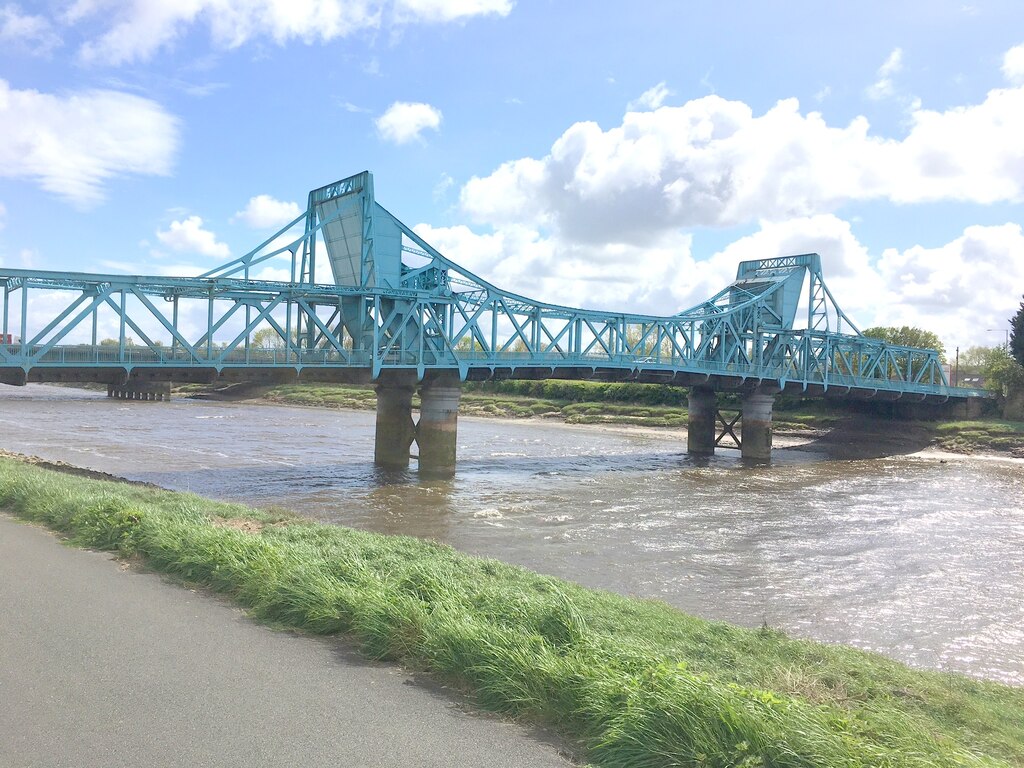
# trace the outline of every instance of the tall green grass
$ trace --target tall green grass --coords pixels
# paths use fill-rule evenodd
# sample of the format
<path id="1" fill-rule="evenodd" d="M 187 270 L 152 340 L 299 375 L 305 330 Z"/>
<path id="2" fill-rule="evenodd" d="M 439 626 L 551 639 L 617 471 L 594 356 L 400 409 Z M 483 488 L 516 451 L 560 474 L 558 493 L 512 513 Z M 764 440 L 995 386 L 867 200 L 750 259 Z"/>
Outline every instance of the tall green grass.
<path id="1" fill-rule="evenodd" d="M 771 629 L 749 630 L 690 617 L 659 603 L 599 592 L 495 561 L 469 557 L 433 542 L 361 532 L 164 491 L 65 475 L 0 458 L 0 508 L 59 530 L 80 545 L 109 549 L 138 559 L 155 569 L 231 596 L 263 621 L 316 633 L 347 633 L 370 657 L 396 660 L 461 688 L 487 708 L 544 724 L 573 739 L 585 759 L 606 766 L 914 766 L 1024 766 L 1024 690 L 952 675 L 915 671 L 875 654 L 792 639 Z"/>

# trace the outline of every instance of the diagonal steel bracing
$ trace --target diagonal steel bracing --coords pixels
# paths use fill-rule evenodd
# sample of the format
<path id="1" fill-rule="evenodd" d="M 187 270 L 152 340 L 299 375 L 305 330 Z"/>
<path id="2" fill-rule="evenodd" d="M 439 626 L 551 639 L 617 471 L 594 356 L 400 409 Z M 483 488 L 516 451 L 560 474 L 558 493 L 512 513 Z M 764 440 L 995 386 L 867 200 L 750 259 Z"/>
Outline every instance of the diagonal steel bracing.
<path id="1" fill-rule="evenodd" d="M 735 281 L 711 298 L 680 313 L 666 317 L 576 309 L 539 302 L 500 289 L 447 258 L 375 201 L 371 174 L 365 172 L 309 193 L 307 210 L 252 251 L 196 278 L 150 277 L 0 269 L 3 298 L 0 380 L 11 383 L 59 378 L 144 376 L 171 381 L 201 370 L 205 375 L 278 373 L 327 377 L 360 370 L 373 380 L 386 370 L 408 369 L 422 379 L 428 371 L 451 370 L 464 379 L 524 377 L 601 378 L 745 388 L 766 384 L 784 391 L 865 396 L 913 394 L 934 399 L 984 395 L 979 392 L 950 387 L 935 351 L 894 346 L 863 336 L 840 309 L 824 281 L 817 253 L 741 262 Z M 272 269 L 287 269 L 287 281 L 262 279 Z M 333 283 L 317 282 L 317 263 L 333 275 Z"/>

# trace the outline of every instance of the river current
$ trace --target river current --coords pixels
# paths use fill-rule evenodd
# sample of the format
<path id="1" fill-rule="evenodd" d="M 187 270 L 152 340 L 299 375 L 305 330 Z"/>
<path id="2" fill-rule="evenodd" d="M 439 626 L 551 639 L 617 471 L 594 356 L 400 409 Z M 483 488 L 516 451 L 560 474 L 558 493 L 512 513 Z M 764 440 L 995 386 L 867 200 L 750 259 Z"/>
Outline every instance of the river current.
<path id="1" fill-rule="evenodd" d="M 122 402 L 98 392 L 31 384 L 23 388 L 0 386 L 0 447 L 211 497 L 286 508 L 315 519 L 375 531 L 429 537 L 473 554 L 497 558 L 591 586 L 664 601 L 692 614 L 752 627 L 767 624 L 795 635 L 874 650 L 917 666 L 1024 684 L 1024 461 L 906 457 L 838 461 L 808 451 L 776 450 L 771 466 L 747 467 L 730 449 L 703 463 L 688 458 L 681 433 L 459 418 L 459 471 L 453 480 L 420 481 L 415 473 L 382 473 L 372 465 L 374 413 L 176 399 L 169 403 Z"/>

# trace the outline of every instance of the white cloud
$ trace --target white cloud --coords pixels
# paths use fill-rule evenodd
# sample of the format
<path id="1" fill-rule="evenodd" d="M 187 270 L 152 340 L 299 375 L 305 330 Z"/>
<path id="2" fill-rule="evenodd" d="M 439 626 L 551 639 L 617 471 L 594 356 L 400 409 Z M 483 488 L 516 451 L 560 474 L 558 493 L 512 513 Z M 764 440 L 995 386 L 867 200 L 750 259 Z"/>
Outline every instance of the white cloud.
<path id="1" fill-rule="evenodd" d="M 452 187 L 455 185 L 455 181 L 448 173 L 442 173 L 432 192 L 432 198 L 436 201 L 443 201 L 447 196 Z"/>
<path id="2" fill-rule="evenodd" d="M 267 38 L 281 46 L 295 39 L 306 44 L 323 43 L 380 27 L 389 8 L 393 24 L 441 23 L 465 20 L 480 15 L 508 15 L 512 6 L 510 0 L 322 0 L 181 0 L 173 2 L 153 0 L 76 0 L 64 16 L 65 23 L 74 24 L 97 18 L 110 18 L 109 24 L 100 36 L 85 43 L 78 53 L 84 63 L 119 65 L 149 59 L 158 51 L 171 45 L 199 24 L 207 26 L 215 46 L 222 49 L 235 49 L 254 39 Z"/>
<path id="3" fill-rule="evenodd" d="M 983 329 L 1002 327 L 1016 308 L 1020 291 L 1006 286 L 1024 284 L 1024 238 L 1019 224 L 967 228 L 962 236 L 945 245 L 870 253 L 849 223 L 834 213 L 845 204 L 873 200 L 904 204 L 944 201 L 980 204 L 1024 202 L 1024 87 L 993 89 L 982 102 L 938 111 L 913 107 L 906 134 L 898 139 L 871 134 L 867 120 L 860 116 L 844 126 L 830 126 L 819 112 L 802 113 L 796 100 L 783 100 L 760 116 L 744 103 L 710 96 L 653 111 L 626 113 L 620 125 L 605 129 L 592 122 L 572 125 L 554 142 L 548 155 L 509 161 L 464 185 L 459 196 L 462 210 L 490 231 L 483 235 L 464 227 L 416 229 L 440 250 L 497 285 L 538 300 L 584 307 L 659 314 L 675 313 L 707 298 L 732 281 L 739 261 L 808 252 L 821 253 L 826 280 L 843 310 L 861 329 L 876 325 L 914 325 L 935 330 L 949 347 L 991 343 Z M 693 258 L 689 228 L 748 226 L 758 227 L 705 260 Z M 898 57 L 890 57 L 889 72 L 898 68 Z"/>
<path id="4" fill-rule="evenodd" d="M 1002 72 L 1007 81 L 1016 85 L 1024 85 L 1024 44 L 1020 44 L 1008 50 L 1004 56 L 1002 66 Z"/>
<path id="5" fill-rule="evenodd" d="M 668 88 L 663 80 L 646 91 L 637 98 L 627 104 L 627 110 L 631 111 L 650 110 L 655 110 L 662 106 L 667 98 L 673 93 Z"/>
<path id="6" fill-rule="evenodd" d="M 281 227 L 298 217 L 302 210 L 297 203 L 277 200 L 269 195 L 262 194 L 251 198 L 245 208 L 235 214 L 232 220 L 241 220 L 252 228 L 263 229 Z"/>
<path id="7" fill-rule="evenodd" d="M 443 22 L 460 21 L 474 16 L 487 15 L 507 16 L 511 12 L 513 5 L 512 0 L 395 0 L 395 17 L 401 22 L 421 21 L 426 22 Z"/>
<path id="8" fill-rule="evenodd" d="M 6 81 L 0 79 L 0 177 L 34 179 L 47 191 L 82 207 L 96 204 L 104 198 L 103 184 L 113 178 L 127 174 L 165 175 L 169 173 L 179 142 L 178 120 L 152 100 L 110 90 L 89 90 L 57 95 L 30 90 L 12 90 Z"/>
<path id="9" fill-rule="evenodd" d="M 62 44 L 62 40 L 53 27 L 49 20 L 42 16 L 23 14 L 19 5 L 11 2 L 0 8 L 0 43 L 6 47 L 23 47 L 35 55 L 46 55 Z"/>
<path id="10" fill-rule="evenodd" d="M 969 226 L 961 236 L 947 244 L 932 248 L 916 246 L 903 251 L 887 249 L 878 262 L 878 272 L 886 284 L 887 294 L 879 304 L 876 325 L 912 325 L 935 331 L 948 347 L 978 345 L 991 346 L 999 342 L 984 330 L 1004 328 L 1019 306 L 1021 291 L 1018 286 L 1024 285 L 1024 234 L 1019 224 L 1009 223 L 999 226 Z"/>
<path id="11" fill-rule="evenodd" d="M 893 96 L 895 92 L 892 77 L 902 69 L 902 52 L 901 48 L 895 48 L 890 54 L 877 72 L 877 81 L 866 89 L 866 94 L 870 99 L 879 100 Z"/>
<path id="12" fill-rule="evenodd" d="M 699 295 L 703 285 L 695 285 L 682 297 L 673 291 L 673 284 L 681 274 L 692 276 L 697 268 L 690 254 L 691 236 L 680 234 L 669 236 L 655 246 L 643 247 L 611 243 L 585 244 L 547 237 L 530 228 L 510 226 L 492 234 L 478 234 L 464 226 L 436 228 L 421 223 L 414 230 L 426 241 L 467 269 L 503 289 L 541 301 L 611 311 L 631 310 L 639 313 L 666 314 L 679 311 L 689 297 L 695 303 L 708 295 Z M 716 291 L 726 284 L 727 280 L 714 286 Z"/>
<path id="13" fill-rule="evenodd" d="M 1024 200 L 1024 147 L 1018 139 L 1024 132 L 1024 88 L 992 90 L 981 104 L 953 108 L 944 112 L 919 109 L 912 113 L 909 133 L 900 140 L 870 135 L 868 121 L 860 116 L 843 127 L 829 126 L 819 112 L 801 113 L 796 99 L 783 100 L 759 117 L 745 103 L 709 96 L 652 112 L 627 112 L 621 125 L 604 131 L 593 122 L 577 123 L 566 130 L 543 159 L 524 158 L 502 164 L 487 177 L 473 177 L 461 190 L 461 206 L 474 220 L 497 227 L 513 224 L 559 233 L 568 241 L 645 243 L 681 227 L 742 225 L 760 220 L 775 221 L 830 212 L 849 202 L 880 199 L 900 203 L 946 200 L 985 203 Z"/>
<path id="14" fill-rule="evenodd" d="M 421 133 L 425 130 L 438 130 L 443 117 L 441 111 L 434 106 L 424 103 L 394 102 L 375 122 L 380 138 L 401 145 L 421 138 Z"/>
<path id="15" fill-rule="evenodd" d="M 167 231 L 156 231 L 157 238 L 163 243 L 174 250 L 192 252 L 211 257 L 226 258 L 230 256 L 230 249 L 226 244 L 217 241 L 214 233 L 203 229 L 203 222 L 200 216 L 192 215 L 180 221 L 172 221 Z"/>

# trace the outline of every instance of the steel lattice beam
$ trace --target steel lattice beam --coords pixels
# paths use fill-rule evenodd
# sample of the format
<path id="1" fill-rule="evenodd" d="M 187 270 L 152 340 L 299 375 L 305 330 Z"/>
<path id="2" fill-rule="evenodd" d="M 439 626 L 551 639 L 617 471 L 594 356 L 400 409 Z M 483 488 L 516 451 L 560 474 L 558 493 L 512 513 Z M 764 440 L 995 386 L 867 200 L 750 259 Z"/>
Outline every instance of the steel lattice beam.
<path id="1" fill-rule="evenodd" d="M 916 395 L 937 399 L 984 396 L 983 392 L 949 387 L 936 351 L 894 346 L 862 335 L 835 302 L 823 279 L 819 255 L 811 254 L 742 262 L 735 281 L 710 299 L 676 315 L 664 317 L 585 310 L 543 303 L 501 290 L 445 257 L 374 200 L 372 178 L 367 172 L 311 192 L 307 211 L 251 252 L 197 278 L 146 277 L 0 269 L 3 298 L 0 380 L 10 383 L 65 378 L 144 376 L 172 380 L 190 376 L 278 372 L 298 376 L 340 377 L 359 370 L 370 380 L 389 369 L 457 371 L 461 378 L 522 377 L 591 377 L 742 388 L 767 382 L 787 392 Z M 283 258 L 290 262 L 290 282 L 254 279 L 258 269 Z M 317 253 L 328 250 L 336 284 L 314 283 Z M 256 347 L 252 336 L 263 327 L 271 329 L 275 344 Z M 805 327 L 795 327 L 798 307 L 807 305 Z M 352 251 L 350 271 L 343 267 L 342 248 Z"/>

